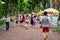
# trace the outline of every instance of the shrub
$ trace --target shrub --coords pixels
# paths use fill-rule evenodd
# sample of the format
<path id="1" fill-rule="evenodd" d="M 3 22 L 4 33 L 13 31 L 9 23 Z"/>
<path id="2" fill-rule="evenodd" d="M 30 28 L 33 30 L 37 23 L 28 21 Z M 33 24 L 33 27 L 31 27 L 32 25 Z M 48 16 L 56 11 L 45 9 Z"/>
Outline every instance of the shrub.
<path id="1" fill-rule="evenodd" d="M 11 21 L 14 21 L 15 19 L 16 18 L 11 18 Z"/>
<path id="2" fill-rule="evenodd" d="M 0 20 L 0 26 L 4 25 L 4 20 Z"/>

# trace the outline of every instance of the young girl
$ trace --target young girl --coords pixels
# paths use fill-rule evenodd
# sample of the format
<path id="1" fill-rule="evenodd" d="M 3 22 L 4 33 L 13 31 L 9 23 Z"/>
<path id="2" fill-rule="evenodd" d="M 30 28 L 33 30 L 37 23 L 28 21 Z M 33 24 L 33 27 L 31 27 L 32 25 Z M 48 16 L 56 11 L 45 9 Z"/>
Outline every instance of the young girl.
<path id="1" fill-rule="evenodd" d="M 24 28 L 25 19 L 24 14 L 22 17 L 22 22 Z"/>
<path id="2" fill-rule="evenodd" d="M 22 23 L 24 23 L 25 22 L 25 18 L 23 14 L 22 19 Z"/>
<path id="3" fill-rule="evenodd" d="M 33 21 L 33 25 L 35 28 L 37 20 L 36 16 L 34 16 Z"/>
<path id="4" fill-rule="evenodd" d="M 18 27 L 18 23 L 19 19 L 17 15 L 16 18 L 16 23 Z"/>
<path id="5" fill-rule="evenodd" d="M 28 29 L 29 20 L 28 15 L 26 15 L 25 24 L 25 28 Z"/>

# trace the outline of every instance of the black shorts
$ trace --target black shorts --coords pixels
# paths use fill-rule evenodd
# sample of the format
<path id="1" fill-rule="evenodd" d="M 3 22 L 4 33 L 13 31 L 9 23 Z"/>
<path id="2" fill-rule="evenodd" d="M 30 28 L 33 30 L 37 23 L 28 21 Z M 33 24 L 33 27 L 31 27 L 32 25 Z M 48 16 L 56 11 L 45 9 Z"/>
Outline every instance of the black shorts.
<path id="1" fill-rule="evenodd" d="M 33 25 L 33 21 L 31 21 L 31 25 Z"/>
<path id="2" fill-rule="evenodd" d="M 19 22 L 22 23 L 22 21 Z"/>

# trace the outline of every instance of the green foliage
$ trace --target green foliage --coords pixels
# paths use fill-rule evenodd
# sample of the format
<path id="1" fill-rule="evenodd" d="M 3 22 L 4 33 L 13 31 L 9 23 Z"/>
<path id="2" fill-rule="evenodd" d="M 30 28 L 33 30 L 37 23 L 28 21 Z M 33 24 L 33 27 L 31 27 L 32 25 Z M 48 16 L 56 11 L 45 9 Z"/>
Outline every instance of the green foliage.
<path id="1" fill-rule="evenodd" d="M 60 2 L 60 0 L 56 0 L 58 1 L 59 4 Z"/>
<path id="2" fill-rule="evenodd" d="M 14 15 L 16 11 L 16 13 L 23 11 L 24 13 L 28 13 L 32 11 L 37 12 L 36 4 L 38 8 L 39 7 L 42 11 L 44 8 L 45 3 L 44 6 L 42 0 L 7 0 L 8 1 L 8 13 L 6 13 L 6 10 L 5 5 L 4 5 L 0 3 L 0 13 L 1 15 L 5 15 L 10 14 L 10 16 L 12 12 Z M 46 0 L 46 7 L 49 7 L 50 6 L 50 2 L 49 4 L 50 0 Z M 60 0 L 56 0 L 59 2 L 60 4 Z M 53 5 L 55 9 L 57 7 Z M 5 1 L 7 1 L 5 0 L 1 0 L 4 1 L 6 3 Z M 45 2 L 45 1 L 44 0 L 44 2 Z"/>
<path id="3" fill-rule="evenodd" d="M 4 25 L 4 20 L 0 20 L 0 26 Z"/>
<path id="4" fill-rule="evenodd" d="M 2 10 L 2 3 L 0 1 L 0 14 Z"/>
<path id="5" fill-rule="evenodd" d="M 34 12 L 37 13 L 38 11 L 36 7 L 34 7 Z"/>
<path id="6" fill-rule="evenodd" d="M 44 9 L 43 8 L 42 2 L 39 3 L 40 9 Z"/>
<path id="7" fill-rule="evenodd" d="M 20 0 L 17 1 L 18 3 L 17 7 L 20 8 Z"/>

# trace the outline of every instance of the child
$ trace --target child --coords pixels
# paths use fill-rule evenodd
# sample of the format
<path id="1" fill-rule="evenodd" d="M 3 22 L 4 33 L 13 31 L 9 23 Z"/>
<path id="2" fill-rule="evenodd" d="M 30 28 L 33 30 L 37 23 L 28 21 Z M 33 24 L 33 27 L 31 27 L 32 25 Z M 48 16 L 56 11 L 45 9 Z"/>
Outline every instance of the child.
<path id="1" fill-rule="evenodd" d="M 25 19 L 24 14 L 22 17 L 22 22 L 24 28 Z"/>
<path id="2" fill-rule="evenodd" d="M 20 16 L 20 26 L 22 26 L 22 16 Z"/>
<path id="3" fill-rule="evenodd" d="M 44 15 L 41 21 L 42 28 L 44 39 L 44 40 L 48 40 L 48 35 L 50 24 L 49 20 L 47 16 L 47 12 L 44 12 Z"/>
<path id="4" fill-rule="evenodd" d="M 16 23 L 18 27 L 18 23 L 19 19 L 17 15 L 16 18 Z"/>
<path id="5" fill-rule="evenodd" d="M 33 21 L 33 26 L 35 27 L 37 20 L 36 16 L 34 16 Z"/>
<path id="6" fill-rule="evenodd" d="M 25 22 L 25 18 L 23 14 L 22 19 L 22 23 L 24 23 Z"/>
<path id="7" fill-rule="evenodd" d="M 28 25 L 29 21 L 28 15 L 26 15 L 25 24 L 25 28 L 28 29 Z"/>

